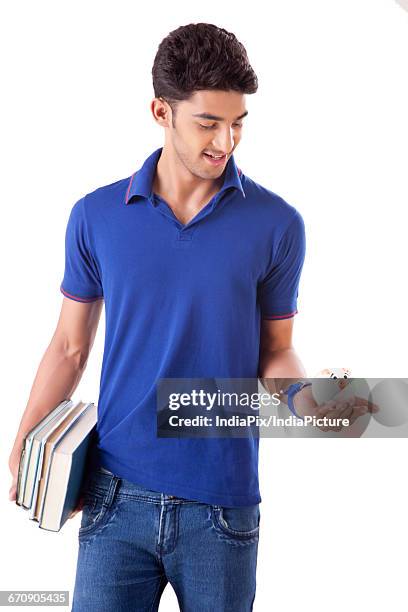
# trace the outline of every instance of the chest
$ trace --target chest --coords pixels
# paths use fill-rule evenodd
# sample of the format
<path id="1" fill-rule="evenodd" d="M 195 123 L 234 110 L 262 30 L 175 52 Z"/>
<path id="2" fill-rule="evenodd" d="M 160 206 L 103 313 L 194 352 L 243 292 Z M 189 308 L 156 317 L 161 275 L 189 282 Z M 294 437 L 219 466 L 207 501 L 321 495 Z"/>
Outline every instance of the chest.
<path id="1" fill-rule="evenodd" d="M 232 299 L 244 296 L 252 296 L 256 291 L 258 282 L 268 256 L 268 249 L 255 230 L 245 230 L 241 223 L 225 222 L 222 216 L 211 215 L 200 223 L 184 226 L 158 214 L 153 214 L 147 209 L 139 210 L 127 215 L 126 223 L 111 224 L 107 235 L 98 245 L 102 281 L 105 295 L 109 290 L 116 293 L 131 290 L 136 293 L 150 289 L 156 294 L 165 292 L 177 295 L 189 293 L 211 297 L 230 295 Z"/>

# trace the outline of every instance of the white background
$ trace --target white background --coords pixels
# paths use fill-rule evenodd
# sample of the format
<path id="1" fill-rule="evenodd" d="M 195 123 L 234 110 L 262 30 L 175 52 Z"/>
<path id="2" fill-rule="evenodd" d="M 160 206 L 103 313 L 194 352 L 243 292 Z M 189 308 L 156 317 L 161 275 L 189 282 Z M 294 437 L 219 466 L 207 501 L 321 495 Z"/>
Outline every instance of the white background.
<path id="1" fill-rule="evenodd" d="M 349 367 L 355 377 L 406 377 L 406 349 L 408 334 L 405 316 L 407 304 L 407 105 L 408 13 L 393 0 L 273 0 L 269 2 L 123 2 L 11 2 L 1 11 L 1 105 L 1 256 L 2 422 L 1 464 L 2 560 L 0 589 L 73 589 L 80 513 L 57 534 L 41 530 L 7 498 L 10 484 L 7 461 L 38 365 L 55 329 L 63 297 L 59 290 L 64 268 L 64 232 L 71 207 L 84 193 L 132 174 L 152 151 L 163 144 L 163 134 L 150 115 L 152 61 L 160 41 L 176 26 L 206 20 L 234 32 L 244 45 L 261 84 L 256 95 L 247 96 L 248 117 L 235 158 L 244 173 L 285 198 L 301 212 L 307 228 L 307 255 L 301 282 L 293 343 L 310 376 L 323 367 Z M 261 532 L 258 561 L 256 611 L 407 611 L 406 572 L 407 529 L 406 439 L 261 440 Z M 90 361 L 74 399 L 97 400 L 104 331 L 103 318 Z M 179 610 L 171 585 L 166 586 L 160 611 Z"/>

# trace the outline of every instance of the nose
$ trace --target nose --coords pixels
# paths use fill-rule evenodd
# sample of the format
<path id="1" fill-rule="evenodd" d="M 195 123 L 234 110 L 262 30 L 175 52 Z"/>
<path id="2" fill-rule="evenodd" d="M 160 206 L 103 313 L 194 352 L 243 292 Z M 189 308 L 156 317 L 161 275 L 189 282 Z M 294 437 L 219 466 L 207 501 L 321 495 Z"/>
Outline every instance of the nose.
<path id="1" fill-rule="evenodd" d="M 234 142 L 233 129 L 226 127 L 225 129 L 221 129 L 217 134 L 213 142 L 214 149 L 221 153 L 227 154 L 227 155 L 231 152 L 234 147 Z"/>

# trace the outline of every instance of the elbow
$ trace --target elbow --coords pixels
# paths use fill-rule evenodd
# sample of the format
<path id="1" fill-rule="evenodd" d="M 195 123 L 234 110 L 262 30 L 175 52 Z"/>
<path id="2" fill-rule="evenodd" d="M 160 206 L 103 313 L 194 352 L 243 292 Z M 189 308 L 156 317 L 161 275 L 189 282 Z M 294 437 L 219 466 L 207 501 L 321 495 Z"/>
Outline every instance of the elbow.
<path id="1" fill-rule="evenodd" d="M 66 357 L 69 361 L 73 363 L 78 370 L 84 370 L 87 364 L 89 356 L 89 350 L 85 350 L 81 348 L 76 349 L 71 349 L 65 352 Z"/>
<path id="2" fill-rule="evenodd" d="M 74 334 L 65 332 L 57 328 L 57 329 L 52 338 L 50 344 L 51 351 L 67 362 L 68 362 L 76 369 L 81 370 L 85 368 L 92 348 L 93 339 L 83 334 L 76 333 Z"/>
<path id="3" fill-rule="evenodd" d="M 51 347 L 64 361 L 72 365 L 75 370 L 82 370 L 86 367 L 90 352 L 90 347 L 78 347 L 64 344 L 63 346 L 59 343 Z"/>

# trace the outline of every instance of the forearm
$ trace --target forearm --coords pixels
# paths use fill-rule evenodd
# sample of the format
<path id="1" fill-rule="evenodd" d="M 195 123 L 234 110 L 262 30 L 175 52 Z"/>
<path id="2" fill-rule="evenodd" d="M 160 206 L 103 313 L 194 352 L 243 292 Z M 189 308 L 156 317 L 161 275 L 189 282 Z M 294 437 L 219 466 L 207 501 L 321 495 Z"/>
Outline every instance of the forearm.
<path id="1" fill-rule="evenodd" d="M 285 389 L 290 384 L 298 379 L 303 379 L 307 377 L 306 371 L 300 359 L 293 348 L 287 348 L 271 351 L 261 351 L 258 375 L 267 391 L 271 393 L 279 393 L 281 389 Z"/>
<path id="2" fill-rule="evenodd" d="M 45 352 L 37 371 L 30 393 L 28 403 L 22 416 L 11 454 L 11 457 L 19 456 L 24 437 L 42 418 L 48 414 L 62 401 L 71 397 L 79 382 L 86 366 L 87 357 L 79 351 L 69 351 L 52 341 Z"/>

